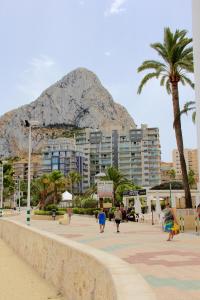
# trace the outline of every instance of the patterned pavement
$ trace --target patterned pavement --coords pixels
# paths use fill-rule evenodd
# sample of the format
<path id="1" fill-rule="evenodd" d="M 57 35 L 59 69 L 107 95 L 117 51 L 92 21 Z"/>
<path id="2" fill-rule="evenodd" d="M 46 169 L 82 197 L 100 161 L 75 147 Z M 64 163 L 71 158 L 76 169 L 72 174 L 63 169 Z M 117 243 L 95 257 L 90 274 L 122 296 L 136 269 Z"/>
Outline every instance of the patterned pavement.
<path id="1" fill-rule="evenodd" d="M 200 237 L 193 233 L 182 233 L 175 237 L 174 241 L 168 242 L 166 240 L 167 236 L 158 225 L 154 225 L 128 222 L 120 224 L 120 233 L 117 234 L 114 222 L 106 221 L 105 233 L 99 233 L 99 229 L 98 224 L 94 218 L 74 216 L 70 225 L 61 225 L 56 221 L 31 221 L 31 226 L 39 228 L 43 230 L 51 232 L 66 238 L 74 240 L 82 244 L 86 244 L 119 257 L 135 267 L 150 285 L 153 289 L 159 300 L 200 300 Z M 24 220 L 24 216 L 19 217 L 14 217 L 14 219 L 20 221 Z"/>

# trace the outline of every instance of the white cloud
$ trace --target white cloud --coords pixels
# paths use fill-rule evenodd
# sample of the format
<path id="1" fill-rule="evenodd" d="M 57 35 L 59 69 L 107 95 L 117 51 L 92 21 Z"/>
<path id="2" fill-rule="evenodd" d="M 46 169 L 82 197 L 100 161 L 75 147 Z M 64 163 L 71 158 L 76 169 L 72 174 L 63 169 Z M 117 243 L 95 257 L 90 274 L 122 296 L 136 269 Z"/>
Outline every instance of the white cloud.
<path id="1" fill-rule="evenodd" d="M 107 56 L 111 56 L 111 52 L 109 51 L 107 51 L 103 53 L 105 54 L 103 55 Z"/>
<path id="2" fill-rule="evenodd" d="M 28 64 L 28 66 L 26 70 L 21 74 L 19 82 L 17 85 L 17 89 L 21 92 L 22 96 L 22 98 L 26 98 L 26 101 L 35 100 L 41 93 L 44 90 L 50 85 L 52 84 L 59 79 L 62 75 L 55 61 L 51 58 L 45 55 L 41 55 L 41 56 L 33 58 L 31 60 Z"/>
<path id="3" fill-rule="evenodd" d="M 82 7 L 85 3 L 85 1 L 84 0 L 80 0 L 79 3 Z"/>
<path id="4" fill-rule="evenodd" d="M 124 3 L 128 0 L 113 0 L 109 9 L 106 10 L 104 14 L 106 16 L 114 15 L 115 14 L 119 14 L 125 11 L 126 9 L 123 7 Z"/>

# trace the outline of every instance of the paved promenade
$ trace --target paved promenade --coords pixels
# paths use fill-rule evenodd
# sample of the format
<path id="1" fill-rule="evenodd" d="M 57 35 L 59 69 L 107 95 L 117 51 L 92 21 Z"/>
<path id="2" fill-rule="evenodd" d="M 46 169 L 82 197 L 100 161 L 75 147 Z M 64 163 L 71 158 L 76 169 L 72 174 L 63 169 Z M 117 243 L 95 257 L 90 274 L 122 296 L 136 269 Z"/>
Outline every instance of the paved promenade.
<path id="1" fill-rule="evenodd" d="M 59 225 L 57 221 L 31 221 L 31 226 L 57 234 L 66 238 L 72 239 L 82 244 L 86 244 L 111 254 L 118 256 L 132 265 L 138 270 L 153 289 L 159 300 L 200 300 L 200 236 L 197 236 L 193 233 L 187 233 L 181 234 L 175 237 L 174 241 L 170 242 L 166 241 L 167 235 L 161 231 L 160 226 L 155 225 L 132 223 L 121 223 L 120 233 L 117 234 L 114 222 L 107 221 L 104 233 L 99 233 L 99 227 L 94 218 L 82 217 L 73 215 L 71 225 Z M 24 220 L 24 216 L 13 218 L 19 221 Z"/>
<path id="2" fill-rule="evenodd" d="M 32 268 L 13 252 L 14 251 L 10 248 L 0 239 L 0 294 L 0 300 L 45 300 L 49 299 L 54 300 L 59 300 L 64 299 L 58 295 L 54 288 L 38 275 Z"/>

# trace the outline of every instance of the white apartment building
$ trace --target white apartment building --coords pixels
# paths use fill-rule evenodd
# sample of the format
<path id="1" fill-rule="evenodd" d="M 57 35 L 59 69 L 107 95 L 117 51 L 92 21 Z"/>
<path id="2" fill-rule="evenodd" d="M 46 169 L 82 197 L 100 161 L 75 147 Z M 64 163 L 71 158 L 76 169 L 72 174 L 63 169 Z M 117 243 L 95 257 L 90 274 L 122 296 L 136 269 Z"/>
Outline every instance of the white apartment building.
<path id="1" fill-rule="evenodd" d="M 133 129 L 127 130 L 116 128 L 118 129 L 111 129 L 106 131 L 86 129 L 76 135 L 76 143 L 77 149 L 81 149 L 83 151 L 89 162 L 90 184 L 94 183 L 94 178 L 97 173 L 105 172 L 107 167 L 112 166 L 118 168 L 121 173 L 125 175 L 128 180 L 133 180 L 135 184 L 146 187 L 158 185 L 161 181 L 161 173 L 160 169 L 161 161 L 161 156 L 159 136 L 159 128 L 150 128 L 146 125 L 142 125 L 140 129 Z"/>

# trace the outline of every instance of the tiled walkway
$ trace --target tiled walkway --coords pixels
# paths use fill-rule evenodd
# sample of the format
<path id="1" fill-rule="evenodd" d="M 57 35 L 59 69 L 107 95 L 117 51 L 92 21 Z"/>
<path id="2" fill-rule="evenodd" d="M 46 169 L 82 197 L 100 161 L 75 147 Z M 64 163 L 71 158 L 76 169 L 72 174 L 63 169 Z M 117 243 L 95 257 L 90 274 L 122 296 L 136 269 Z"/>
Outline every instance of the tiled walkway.
<path id="1" fill-rule="evenodd" d="M 117 234 L 114 222 L 107 221 L 105 231 L 105 233 L 99 233 L 99 227 L 94 218 L 74 216 L 70 225 L 59 225 L 57 221 L 32 221 L 30 225 L 48 231 L 76 241 L 82 244 L 87 244 L 102 250 L 111 254 L 116 255 L 135 267 L 152 287 L 159 300 L 200 300 L 200 236 L 197 236 L 193 233 L 187 233 L 181 234 L 175 237 L 174 241 L 170 242 L 166 241 L 167 235 L 161 231 L 159 226 L 155 225 L 132 223 L 121 223 L 120 233 Z M 19 217 L 14 218 L 20 220 Z"/>

